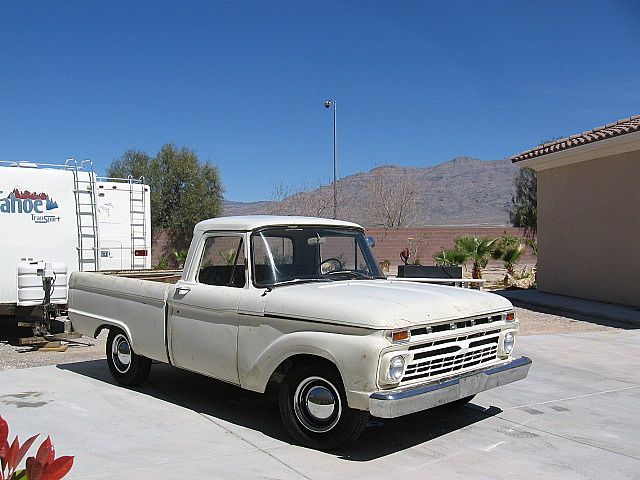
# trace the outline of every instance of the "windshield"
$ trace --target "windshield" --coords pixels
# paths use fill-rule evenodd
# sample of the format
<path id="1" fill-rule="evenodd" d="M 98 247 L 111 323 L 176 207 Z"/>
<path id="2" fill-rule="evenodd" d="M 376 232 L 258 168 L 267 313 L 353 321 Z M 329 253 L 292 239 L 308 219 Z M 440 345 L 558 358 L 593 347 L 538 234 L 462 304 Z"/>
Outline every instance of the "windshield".
<path id="1" fill-rule="evenodd" d="M 363 232 L 356 229 L 316 227 L 302 227 L 300 228 L 269 228 L 254 233 L 251 238 L 253 279 L 254 284 L 259 287 L 264 287 L 287 283 L 357 279 L 384 278 L 366 241 Z"/>

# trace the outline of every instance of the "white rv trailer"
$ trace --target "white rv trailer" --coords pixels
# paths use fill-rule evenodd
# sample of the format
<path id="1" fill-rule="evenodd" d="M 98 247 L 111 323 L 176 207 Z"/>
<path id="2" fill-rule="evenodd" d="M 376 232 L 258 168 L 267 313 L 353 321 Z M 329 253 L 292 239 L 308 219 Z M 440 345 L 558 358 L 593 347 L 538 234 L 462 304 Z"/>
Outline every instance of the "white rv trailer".
<path id="1" fill-rule="evenodd" d="M 96 177 L 90 160 L 79 163 L 72 159 L 61 165 L 41 163 L 0 161 L 0 312 L 14 314 L 17 307 L 31 307 L 42 304 L 44 297 L 42 274 L 46 266 L 54 275 L 51 303 L 61 305 L 67 303 L 67 277 L 75 271 L 122 270 L 138 270 L 151 268 L 150 191 L 141 179 L 115 179 Z"/>

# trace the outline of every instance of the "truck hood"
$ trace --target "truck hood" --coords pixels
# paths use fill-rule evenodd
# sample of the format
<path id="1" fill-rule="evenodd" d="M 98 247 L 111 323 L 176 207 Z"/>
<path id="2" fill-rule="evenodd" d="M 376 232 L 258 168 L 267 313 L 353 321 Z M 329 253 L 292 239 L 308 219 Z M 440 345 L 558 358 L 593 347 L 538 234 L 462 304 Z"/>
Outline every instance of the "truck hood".
<path id="1" fill-rule="evenodd" d="M 469 289 L 429 284 L 421 284 L 392 280 L 357 280 L 353 281 L 337 281 L 329 283 L 311 283 L 280 286 L 267 293 L 264 308 L 265 315 L 309 320 L 378 329 L 390 329 L 410 327 L 508 310 L 514 308 L 508 300 L 498 295 Z"/>

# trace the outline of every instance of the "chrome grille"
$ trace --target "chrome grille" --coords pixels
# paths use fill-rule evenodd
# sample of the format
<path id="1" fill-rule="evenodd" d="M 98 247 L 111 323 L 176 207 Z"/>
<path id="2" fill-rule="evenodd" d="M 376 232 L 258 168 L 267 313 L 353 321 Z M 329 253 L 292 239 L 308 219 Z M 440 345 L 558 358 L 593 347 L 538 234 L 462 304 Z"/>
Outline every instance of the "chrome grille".
<path id="1" fill-rule="evenodd" d="M 407 367 L 401 383 L 416 381 L 467 370 L 495 360 L 497 356 L 500 329 L 472 333 L 449 338 L 430 341 L 409 346 L 409 350 L 413 353 L 413 361 Z"/>

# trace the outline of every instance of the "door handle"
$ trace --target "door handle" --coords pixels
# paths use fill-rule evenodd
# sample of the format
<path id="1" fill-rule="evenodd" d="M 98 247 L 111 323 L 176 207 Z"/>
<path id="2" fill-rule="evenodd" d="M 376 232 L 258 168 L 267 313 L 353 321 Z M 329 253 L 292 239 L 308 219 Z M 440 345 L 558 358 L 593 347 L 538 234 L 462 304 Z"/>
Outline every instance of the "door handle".
<path id="1" fill-rule="evenodd" d="M 183 295 L 187 293 L 191 290 L 191 288 L 186 286 L 180 286 L 176 288 L 175 293 L 179 295 Z"/>

